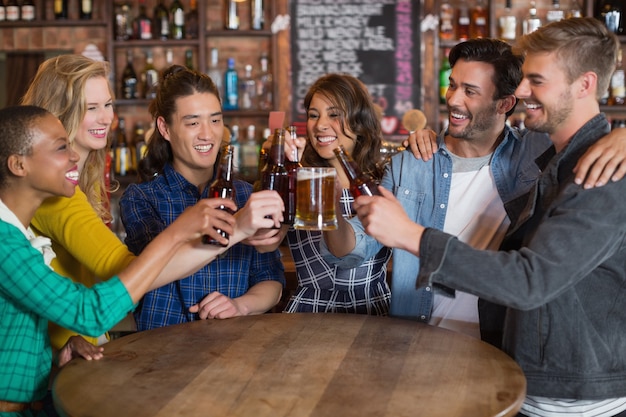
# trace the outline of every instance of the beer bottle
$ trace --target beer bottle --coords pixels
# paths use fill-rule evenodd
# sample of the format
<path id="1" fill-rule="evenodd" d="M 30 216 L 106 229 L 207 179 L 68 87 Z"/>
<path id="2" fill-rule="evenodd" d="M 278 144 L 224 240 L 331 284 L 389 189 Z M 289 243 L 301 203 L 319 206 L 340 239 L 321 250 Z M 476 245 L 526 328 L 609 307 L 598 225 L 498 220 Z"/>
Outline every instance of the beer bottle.
<path id="1" fill-rule="evenodd" d="M 286 163 L 286 167 L 288 175 L 287 203 L 285 209 L 285 223 L 292 224 L 295 219 L 296 207 L 297 169 L 302 166 L 299 160 L 298 150 L 295 146 L 295 140 L 297 137 L 296 126 L 289 126 L 288 129 L 293 145 L 292 152 Z"/>
<path id="2" fill-rule="evenodd" d="M 263 170 L 261 180 L 261 189 L 266 190 L 274 190 L 278 192 L 284 203 L 286 209 L 288 206 L 288 173 L 284 163 L 285 157 L 284 153 L 285 133 L 285 129 L 280 128 L 275 130 L 274 136 L 271 147 L 266 169 Z M 285 212 L 283 223 L 288 223 L 287 214 Z"/>
<path id="3" fill-rule="evenodd" d="M 334 149 L 335 154 L 350 182 L 350 192 L 355 199 L 362 195 L 372 196 L 377 195 L 381 195 L 379 191 L 377 182 L 370 176 L 362 172 L 355 161 L 346 152 L 342 145 Z"/>
<path id="4" fill-rule="evenodd" d="M 209 198 L 233 198 L 233 183 L 232 179 L 233 171 L 233 146 L 229 145 L 225 145 L 222 149 L 222 153 L 215 180 L 211 183 L 208 195 Z M 203 243 L 222 246 L 227 246 L 210 237 L 206 234 L 203 238 Z M 228 232 L 218 229 L 216 230 L 222 237 L 229 238 Z M 218 208 L 231 212 L 231 211 L 222 205 Z"/>

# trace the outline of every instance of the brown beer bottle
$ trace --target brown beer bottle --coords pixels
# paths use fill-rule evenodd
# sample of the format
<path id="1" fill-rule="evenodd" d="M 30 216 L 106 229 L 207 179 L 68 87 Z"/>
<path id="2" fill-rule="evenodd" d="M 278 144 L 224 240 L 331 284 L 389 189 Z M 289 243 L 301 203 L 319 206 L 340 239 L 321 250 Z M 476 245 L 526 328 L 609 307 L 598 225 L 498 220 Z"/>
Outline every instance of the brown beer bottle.
<path id="1" fill-rule="evenodd" d="M 291 224 L 295 221 L 296 205 L 297 169 L 302 166 L 300 162 L 297 148 L 294 146 L 291 155 L 285 163 L 288 174 L 288 179 L 287 202 L 285 214 L 285 223 Z M 295 145 L 295 139 L 297 138 L 296 127 L 294 126 L 290 126 L 287 128 L 292 139 L 292 143 Z"/>
<path id="2" fill-rule="evenodd" d="M 288 206 L 288 173 L 284 163 L 285 159 L 284 151 L 285 135 L 285 129 L 281 128 L 275 130 L 275 131 L 266 166 L 262 171 L 261 182 L 261 190 L 274 190 L 278 192 L 282 199 L 286 209 Z M 284 213 L 284 218 L 283 223 L 288 223 L 287 213 Z"/>
<path id="3" fill-rule="evenodd" d="M 362 195 L 372 196 L 381 194 L 378 190 L 378 184 L 372 177 L 362 172 L 355 161 L 347 153 L 342 145 L 334 149 L 335 154 L 350 182 L 350 192 L 355 199 Z"/>
<path id="4" fill-rule="evenodd" d="M 222 149 L 222 153 L 215 180 L 211 183 L 207 198 L 233 198 L 233 183 L 232 179 L 233 167 L 233 146 L 229 145 L 225 145 Z M 203 243 L 222 246 L 227 246 L 210 237 L 206 234 L 203 238 Z M 218 229 L 216 230 L 222 237 L 229 238 L 228 232 Z M 232 213 L 232 211 L 224 206 L 222 204 L 219 208 Z"/>

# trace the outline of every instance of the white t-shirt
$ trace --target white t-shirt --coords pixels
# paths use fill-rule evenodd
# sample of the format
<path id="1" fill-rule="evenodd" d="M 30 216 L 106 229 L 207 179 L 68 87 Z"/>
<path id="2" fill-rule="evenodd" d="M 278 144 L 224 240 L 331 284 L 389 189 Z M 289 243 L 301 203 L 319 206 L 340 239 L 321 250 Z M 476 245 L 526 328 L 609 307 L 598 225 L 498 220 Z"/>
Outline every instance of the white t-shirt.
<path id="1" fill-rule="evenodd" d="M 505 211 L 503 203 L 498 193 L 489 165 L 491 155 L 477 158 L 461 158 L 451 154 L 453 161 L 453 169 L 447 213 L 443 231 L 456 236 L 462 241 L 477 249 L 488 249 L 497 250 L 510 223 Z M 432 314 L 430 324 L 464 333 L 480 339 L 478 319 L 477 297 L 468 293 L 456 291 L 456 296 L 452 298 L 441 295 L 435 294 Z"/>

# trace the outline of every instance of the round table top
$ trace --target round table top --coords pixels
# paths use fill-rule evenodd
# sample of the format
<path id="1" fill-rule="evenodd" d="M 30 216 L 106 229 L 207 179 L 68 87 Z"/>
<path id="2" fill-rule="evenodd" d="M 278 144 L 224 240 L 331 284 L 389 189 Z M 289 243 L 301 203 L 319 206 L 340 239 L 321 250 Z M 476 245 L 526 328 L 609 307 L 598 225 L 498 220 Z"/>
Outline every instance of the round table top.
<path id="1" fill-rule="evenodd" d="M 105 357 L 98 361 L 73 360 L 60 371 L 53 385 L 54 402 L 62 415 L 75 416 L 123 417 L 160 416 L 270 417 L 283 416 L 381 416 L 460 417 L 515 416 L 525 397 L 526 380 L 519 366 L 505 354 L 492 346 L 465 335 L 408 320 L 361 315 L 333 314 L 297 314 L 275 313 L 222 320 L 197 321 L 128 335 L 105 345 Z"/>

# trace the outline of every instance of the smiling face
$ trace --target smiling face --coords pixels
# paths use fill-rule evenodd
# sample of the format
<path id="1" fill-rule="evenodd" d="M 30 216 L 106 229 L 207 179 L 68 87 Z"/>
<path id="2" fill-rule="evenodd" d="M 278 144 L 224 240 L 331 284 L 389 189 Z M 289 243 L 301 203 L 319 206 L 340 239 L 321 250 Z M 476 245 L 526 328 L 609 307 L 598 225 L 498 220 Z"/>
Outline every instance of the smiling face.
<path id="1" fill-rule="evenodd" d="M 313 95 L 307 114 L 307 135 L 311 145 L 316 152 L 323 158 L 329 160 L 335 159 L 333 149 L 343 145 L 346 150 L 350 155 L 353 151 L 355 146 L 356 136 L 350 129 L 344 116 L 341 111 L 337 108 L 323 95 L 317 93 Z"/>
<path id="2" fill-rule="evenodd" d="M 528 128 L 551 135 L 567 122 L 573 112 L 573 101 L 572 84 L 567 83 L 567 77 L 559 64 L 555 53 L 535 53 L 527 55 L 522 68 L 524 76 L 516 91 L 516 95 L 524 104 L 526 108 L 525 124 Z"/>
<path id="3" fill-rule="evenodd" d="M 69 145 L 67 133 L 62 124 L 57 118 L 50 114 L 37 120 L 36 125 L 32 128 L 33 136 L 31 154 L 24 156 L 24 162 L 28 175 L 27 179 L 31 188 L 43 199 L 52 196 L 60 196 L 71 197 L 74 193 L 78 180 L 77 163 L 79 159 L 78 155 Z"/>
<path id="4" fill-rule="evenodd" d="M 213 175 L 213 169 L 222 140 L 224 128 L 221 105 L 218 99 L 214 94 L 206 93 L 196 93 L 176 99 L 176 110 L 172 115 L 170 124 L 166 123 L 163 117 L 156 119 L 159 130 L 165 139 L 170 142 L 172 148 L 174 169 L 195 185 L 200 186 L 207 183 Z"/>
<path id="5" fill-rule="evenodd" d="M 479 140 L 483 137 L 485 132 L 494 130 L 494 128 L 501 130 L 501 118 L 497 113 L 498 100 L 494 100 L 496 88 L 493 82 L 494 67 L 487 62 L 467 61 L 461 59 L 455 63 L 450 76 L 450 85 L 446 94 L 449 117 L 449 126 L 448 131 L 449 135 L 455 138 L 473 140 Z"/>
<path id="6" fill-rule="evenodd" d="M 79 126 L 72 145 L 81 157 L 81 161 L 84 162 L 89 152 L 93 150 L 99 150 L 105 148 L 107 144 L 107 136 L 114 117 L 113 106 L 112 99 L 107 79 L 103 77 L 95 77 L 87 80 L 85 84 L 85 114 L 82 121 Z"/>

